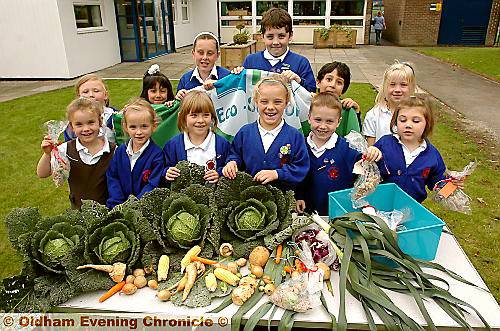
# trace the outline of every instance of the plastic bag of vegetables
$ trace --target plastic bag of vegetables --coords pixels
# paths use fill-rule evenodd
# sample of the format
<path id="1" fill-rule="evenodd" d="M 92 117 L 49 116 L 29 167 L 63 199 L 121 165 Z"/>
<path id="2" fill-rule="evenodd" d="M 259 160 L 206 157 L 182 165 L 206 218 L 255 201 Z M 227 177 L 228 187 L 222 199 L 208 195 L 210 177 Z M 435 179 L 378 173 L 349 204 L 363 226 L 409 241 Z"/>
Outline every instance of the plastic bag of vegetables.
<path id="1" fill-rule="evenodd" d="M 298 245 L 302 245 L 303 249 L 302 241 L 307 244 L 307 250 L 309 250 L 314 261 L 314 263 L 322 262 L 329 266 L 336 260 L 337 256 L 331 243 L 329 239 L 328 234 L 321 230 L 319 226 L 313 223 L 296 231 L 292 237 L 292 240 Z"/>
<path id="2" fill-rule="evenodd" d="M 447 174 L 449 178 L 439 182 L 435 186 L 433 190 L 435 193 L 433 199 L 446 209 L 459 212 L 470 215 L 472 212 L 470 205 L 471 199 L 463 190 L 451 183 L 451 179 L 465 180 L 466 176 L 469 176 L 476 169 L 476 162 L 471 162 L 461 171 L 448 171 Z"/>
<path id="3" fill-rule="evenodd" d="M 55 144 L 52 148 L 50 162 L 51 164 L 52 178 L 56 187 L 63 185 L 69 177 L 70 169 L 70 165 L 69 160 L 66 154 L 62 153 L 58 150 L 57 145 L 58 139 L 61 134 L 67 127 L 67 122 L 63 121 L 49 120 L 44 125 L 47 131 L 47 134 Z"/>
<path id="4" fill-rule="evenodd" d="M 360 208 L 369 204 L 363 198 L 374 192 L 381 180 L 380 172 L 376 163 L 367 161 L 363 158 L 355 164 L 353 173 L 354 173 L 359 175 L 354 184 L 354 187 L 351 194 L 351 197 L 353 208 Z M 348 142 L 350 148 L 354 149 L 363 154 L 367 153 L 368 145 L 364 138 L 359 132 L 352 131 L 345 137 Z"/>
<path id="5" fill-rule="evenodd" d="M 321 290 L 323 286 L 323 273 L 322 269 L 316 267 L 311 254 L 306 248 L 307 244 L 303 241 L 300 257 L 302 262 L 306 266 L 306 271 L 300 273 L 300 275 L 293 277 L 287 281 L 280 284 L 269 298 L 270 301 L 280 307 L 285 309 L 297 312 L 303 312 L 321 305 Z"/>

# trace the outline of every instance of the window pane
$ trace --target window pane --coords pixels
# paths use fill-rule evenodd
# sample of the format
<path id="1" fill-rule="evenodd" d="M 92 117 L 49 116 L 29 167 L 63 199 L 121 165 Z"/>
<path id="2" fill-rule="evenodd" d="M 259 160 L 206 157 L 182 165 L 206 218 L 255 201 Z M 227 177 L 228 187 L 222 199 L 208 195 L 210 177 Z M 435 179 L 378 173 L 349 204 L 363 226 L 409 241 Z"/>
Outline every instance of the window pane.
<path id="1" fill-rule="evenodd" d="M 294 19 L 293 21 L 293 25 L 304 26 L 302 25 L 313 26 L 324 26 L 325 24 L 325 20 L 323 19 L 319 20 L 309 19 Z"/>
<path id="2" fill-rule="evenodd" d="M 252 15 L 251 6 L 251 1 L 240 1 L 236 2 L 221 2 L 221 15 L 224 16 L 250 16 Z"/>
<path id="3" fill-rule="evenodd" d="M 325 14 L 326 1 L 320 1 L 310 0 L 308 1 L 294 1 L 293 6 L 293 15 L 298 16 L 324 16 Z"/>
<path id="4" fill-rule="evenodd" d="M 188 11 L 188 7 L 183 6 L 182 9 L 182 20 L 185 21 L 189 20 Z"/>
<path id="5" fill-rule="evenodd" d="M 354 26 L 363 26 L 363 21 L 362 19 L 358 19 L 340 20 L 336 20 L 331 19 L 331 25 L 338 24 L 336 25 Z"/>
<path id="6" fill-rule="evenodd" d="M 288 1 L 257 1 L 257 16 L 260 16 L 266 11 L 273 7 L 284 9 L 284 10 L 288 10 Z"/>
<path id="7" fill-rule="evenodd" d="M 74 9 L 76 24 L 77 28 L 81 28 L 98 27 L 102 26 L 101 10 L 99 5 L 74 5 Z"/>
<path id="8" fill-rule="evenodd" d="M 331 2 L 331 16 L 358 16 L 356 15 L 362 16 L 364 9 L 364 0 L 335 0 Z"/>

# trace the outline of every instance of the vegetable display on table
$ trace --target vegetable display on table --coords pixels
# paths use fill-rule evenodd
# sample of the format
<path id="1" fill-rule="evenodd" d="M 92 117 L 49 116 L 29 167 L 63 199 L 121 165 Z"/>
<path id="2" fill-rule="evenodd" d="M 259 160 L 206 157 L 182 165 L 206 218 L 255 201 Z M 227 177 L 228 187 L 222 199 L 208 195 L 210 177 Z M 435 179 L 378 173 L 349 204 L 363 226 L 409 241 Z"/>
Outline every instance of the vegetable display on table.
<path id="1" fill-rule="evenodd" d="M 184 169 L 169 189 L 158 188 L 137 199 L 132 196 L 124 203 L 111 210 L 93 201 L 84 201 L 81 210 L 69 210 L 57 216 L 44 217 L 34 208 L 16 208 L 6 218 L 9 239 L 16 250 L 23 258 L 23 269 L 19 275 L 4 279 L 0 294 L 0 309 L 9 312 L 44 312 L 84 292 L 106 290 L 100 301 L 107 300 L 117 293 L 132 295 L 146 286 L 154 290 L 157 300 L 190 307 L 209 306 L 214 298 L 226 297 L 213 312 L 219 312 L 231 304 L 237 305 L 238 309 L 231 319 L 231 330 L 239 330 L 244 315 L 266 295 L 272 298 L 259 307 L 246 322 L 243 330 L 252 330 L 263 316 L 271 310 L 269 321 L 274 315 L 278 305 L 287 309 L 280 320 L 278 330 L 289 330 L 293 325 L 295 314 L 312 308 L 321 303 L 326 307 L 322 281 L 333 294 L 329 277 L 340 267 L 339 284 L 340 307 L 337 319 L 331 312 L 333 329 L 345 330 L 347 326 L 345 307 L 346 290 L 362 303 L 371 330 L 376 328 L 371 313 L 376 312 L 388 329 L 424 329 L 391 301 L 384 289 L 409 295 L 414 299 L 430 329 L 436 329 L 424 305 L 424 300 L 433 300 L 462 327 L 471 328 L 465 318 L 466 308 L 475 311 L 487 328 L 487 323 L 474 307 L 450 294 L 445 279 L 430 274 L 426 269 L 436 269 L 459 281 L 472 285 L 461 277 L 437 264 L 414 259 L 400 251 L 395 234 L 381 219 L 360 213 L 351 213 L 327 222 L 316 216 L 292 216 L 295 203 L 292 191 L 284 192 L 271 186 L 258 184 L 247 174 L 239 172 L 233 181 L 222 177 L 216 185 L 203 183 L 204 167 L 181 162 L 177 167 Z"/>

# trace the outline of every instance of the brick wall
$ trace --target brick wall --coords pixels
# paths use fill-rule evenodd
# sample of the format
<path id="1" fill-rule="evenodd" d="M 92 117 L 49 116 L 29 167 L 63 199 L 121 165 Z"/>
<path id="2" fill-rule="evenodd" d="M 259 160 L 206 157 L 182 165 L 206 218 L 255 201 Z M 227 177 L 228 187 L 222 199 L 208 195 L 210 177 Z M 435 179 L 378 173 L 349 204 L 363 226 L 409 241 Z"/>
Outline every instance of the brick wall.
<path id="1" fill-rule="evenodd" d="M 495 39 L 499 22 L 500 16 L 500 0 L 494 0 L 492 4 L 492 8 L 491 12 L 490 17 L 487 33 L 485 42 L 485 46 L 493 46 Z"/>
<path id="2" fill-rule="evenodd" d="M 433 11 L 429 10 L 431 4 L 435 4 L 438 0 L 385 0 L 384 5 L 387 30 L 384 35 L 384 38 L 396 44 L 405 46 L 416 45 L 436 45 L 438 37 L 441 12 Z"/>
<path id="3" fill-rule="evenodd" d="M 403 21 L 405 4 L 406 0 L 384 0 L 384 16 L 386 23 L 387 28 L 382 34 L 383 38 L 396 44 L 400 44 L 400 39 Z"/>
<path id="4" fill-rule="evenodd" d="M 364 44 L 369 44 L 370 24 L 372 16 L 372 12 L 373 2 L 372 0 L 365 0 L 366 10 L 365 20 L 364 37 Z"/>

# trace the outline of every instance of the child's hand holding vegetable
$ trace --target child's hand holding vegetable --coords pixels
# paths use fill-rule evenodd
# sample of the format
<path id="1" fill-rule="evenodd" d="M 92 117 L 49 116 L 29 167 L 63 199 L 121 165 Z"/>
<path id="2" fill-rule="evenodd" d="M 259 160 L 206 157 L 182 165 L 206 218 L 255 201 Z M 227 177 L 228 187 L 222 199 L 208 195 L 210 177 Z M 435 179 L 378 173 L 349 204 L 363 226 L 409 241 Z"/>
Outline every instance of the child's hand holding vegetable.
<path id="1" fill-rule="evenodd" d="M 204 180 L 212 184 L 217 182 L 219 178 L 219 175 L 216 170 L 210 170 L 206 172 L 203 178 L 204 178 Z"/>
<path id="2" fill-rule="evenodd" d="M 168 167 L 165 178 L 169 181 L 173 181 L 178 177 L 180 176 L 180 171 L 178 168 L 174 167 L 170 167 L 169 169 Z"/>
<path id="3" fill-rule="evenodd" d="M 57 143 L 53 141 L 49 135 L 46 135 L 42 141 L 41 146 L 42 151 L 46 154 L 49 155 L 50 155 L 51 151 L 52 151 L 53 147 L 57 145 Z"/>
<path id="4" fill-rule="evenodd" d="M 369 162 L 375 162 L 379 161 L 382 157 L 382 153 L 381 152 L 378 148 L 374 146 L 369 146 L 366 153 L 364 156 L 365 156 L 365 160 Z"/>
<path id="5" fill-rule="evenodd" d="M 231 179 L 232 179 L 236 178 L 236 174 L 238 170 L 238 167 L 236 162 L 234 161 L 229 161 L 224 167 L 222 171 L 223 175 L 228 178 Z"/>
<path id="6" fill-rule="evenodd" d="M 258 172 L 257 172 L 254 177 L 254 180 L 259 182 L 262 184 L 267 184 L 278 179 L 278 174 L 276 170 L 262 170 Z"/>
<path id="7" fill-rule="evenodd" d="M 304 200 L 297 200 L 296 203 L 296 209 L 297 213 L 302 214 L 304 213 L 306 205 Z"/>

